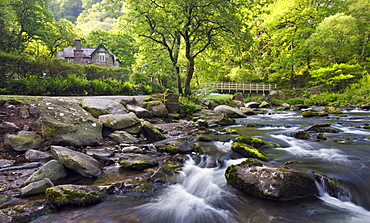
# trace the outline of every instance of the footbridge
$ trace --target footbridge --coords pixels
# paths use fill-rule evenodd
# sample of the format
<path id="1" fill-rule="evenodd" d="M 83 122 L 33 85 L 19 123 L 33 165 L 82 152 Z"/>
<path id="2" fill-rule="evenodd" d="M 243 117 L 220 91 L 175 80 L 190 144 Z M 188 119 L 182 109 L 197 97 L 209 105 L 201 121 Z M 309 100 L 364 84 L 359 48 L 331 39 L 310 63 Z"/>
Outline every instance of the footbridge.
<path id="1" fill-rule="evenodd" d="M 234 93 L 238 92 L 245 93 L 256 93 L 269 94 L 272 90 L 276 89 L 276 84 L 269 84 L 249 83 L 245 83 L 225 82 L 205 82 L 203 85 L 204 88 L 211 89 L 215 89 L 219 91 L 221 93 Z"/>

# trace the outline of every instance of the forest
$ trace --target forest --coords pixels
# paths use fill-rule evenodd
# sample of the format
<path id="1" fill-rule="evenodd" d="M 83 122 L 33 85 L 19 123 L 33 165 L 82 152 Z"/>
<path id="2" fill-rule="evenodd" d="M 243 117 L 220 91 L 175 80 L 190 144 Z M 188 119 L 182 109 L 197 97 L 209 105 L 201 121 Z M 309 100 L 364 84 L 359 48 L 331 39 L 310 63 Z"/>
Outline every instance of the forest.
<path id="1" fill-rule="evenodd" d="M 30 94 L 57 95 L 62 93 L 71 95 L 116 94 L 149 94 L 169 89 L 187 96 L 194 94 L 206 81 L 256 83 L 273 83 L 290 98 L 303 103 L 317 105 L 353 105 L 369 103 L 370 83 L 370 0 L 183 0 L 0 0 L 0 79 L 0 94 Z M 111 68 L 63 63 L 56 57 L 56 53 L 68 46 L 74 46 L 75 38 L 82 38 L 84 46 L 96 46 L 102 43 L 122 60 L 122 68 Z M 32 86 L 38 82 L 40 87 Z"/>

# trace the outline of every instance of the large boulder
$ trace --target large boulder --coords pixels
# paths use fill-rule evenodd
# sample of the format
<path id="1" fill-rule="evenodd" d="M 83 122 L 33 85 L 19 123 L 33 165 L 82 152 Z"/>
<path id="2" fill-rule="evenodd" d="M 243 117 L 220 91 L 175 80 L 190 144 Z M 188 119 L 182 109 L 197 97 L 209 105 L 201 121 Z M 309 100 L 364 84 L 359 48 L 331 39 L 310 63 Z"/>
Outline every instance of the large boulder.
<path id="1" fill-rule="evenodd" d="M 226 115 L 227 117 L 232 118 L 240 118 L 245 117 L 244 113 L 240 110 L 227 105 L 220 105 L 216 107 L 215 106 L 214 111 L 217 115 L 218 114 L 222 113 Z"/>
<path id="2" fill-rule="evenodd" d="M 97 203 L 104 200 L 109 196 L 105 192 L 101 191 L 98 187 L 91 186 L 77 185 L 67 184 L 69 185 L 61 185 L 48 188 L 45 193 L 48 202 L 53 205 L 58 206 L 66 205 L 83 206 Z"/>
<path id="3" fill-rule="evenodd" d="M 126 114 L 112 115 L 113 114 L 103 115 L 99 116 L 99 121 L 105 126 L 115 130 L 122 130 L 136 125 L 140 123 L 140 121 L 138 117 L 132 112 Z"/>
<path id="4" fill-rule="evenodd" d="M 29 131 L 21 131 L 16 135 L 10 135 L 8 136 L 9 144 L 14 150 L 19 151 L 26 151 L 30 149 L 39 149 L 43 147 L 44 145 L 44 139 L 40 135 L 35 132 Z"/>
<path id="5" fill-rule="evenodd" d="M 247 160 L 237 165 L 232 165 L 227 168 L 225 175 L 228 184 L 250 195 L 268 199 L 280 200 L 284 201 L 312 197 L 319 193 L 314 180 L 306 173 L 290 168 L 280 168 L 269 166 L 258 161 L 250 159 Z"/>
<path id="6" fill-rule="evenodd" d="M 89 177 L 91 178 L 100 176 L 103 172 L 101 163 L 93 158 L 83 153 L 78 152 L 64 147 L 58 146 L 51 146 L 51 153 L 53 154 L 54 158 L 58 160 L 64 165 L 68 168 L 71 169 L 85 177 Z"/>
<path id="7" fill-rule="evenodd" d="M 180 106 L 181 108 L 179 101 L 179 95 L 171 91 L 172 90 L 167 89 L 164 94 L 164 103 L 169 113 L 180 113 Z"/>
<path id="8" fill-rule="evenodd" d="M 86 110 L 96 118 L 97 118 L 101 115 L 110 114 L 123 114 L 128 113 L 127 109 L 120 103 L 116 101 L 109 99 L 104 99 L 88 98 L 84 98 L 82 102 L 82 107 Z"/>
<path id="9" fill-rule="evenodd" d="M 65 145 L 80 146 L 91 145 L 99 143 L 102 141 L 102 124 L 89 113 L 82 108 L 76 100 L 68 99 L 63 99 L 47 98 L 45 99 L 41 99 L 38 104 L 40 113 L 39 123 L 41 123 L 42 135 L 54 145 Z"/>
<path id="10" fill-rule="evenodd" d="M 23 185 L 27 185 L 30 183 L 42 180 L 42 179 L 47 178 L 51 180 L 51 181 L 55 181 L 59 179 L 61 179 L 67 176 L 67 173 L 62 163 L 56 160 L 51 160 L 42 166 L 39 170 L 34 173 L 27 179 Z"/>

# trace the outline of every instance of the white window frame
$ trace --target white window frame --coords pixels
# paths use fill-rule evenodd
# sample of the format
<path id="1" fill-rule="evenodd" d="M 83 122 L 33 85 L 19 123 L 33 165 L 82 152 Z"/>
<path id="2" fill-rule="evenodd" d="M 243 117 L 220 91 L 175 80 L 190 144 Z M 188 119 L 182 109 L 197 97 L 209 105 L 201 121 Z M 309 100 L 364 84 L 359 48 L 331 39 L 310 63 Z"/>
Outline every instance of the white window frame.
<path id="1" fill-rule="evenodd" d="M 99 52 L 99 62 L 106 62 L 106 53 L 104 52 Z"/>

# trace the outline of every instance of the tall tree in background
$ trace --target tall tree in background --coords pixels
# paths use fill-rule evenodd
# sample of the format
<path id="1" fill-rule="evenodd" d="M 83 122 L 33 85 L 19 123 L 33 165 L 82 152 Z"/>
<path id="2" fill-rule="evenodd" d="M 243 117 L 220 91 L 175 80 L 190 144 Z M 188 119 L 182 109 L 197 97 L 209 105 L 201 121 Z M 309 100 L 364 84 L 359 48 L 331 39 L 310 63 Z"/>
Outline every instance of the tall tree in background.
<path id="1" fill-rule="evenodd" d="M 10 5 L 10 1 L 8 0 L 0 0 L 0 51 L 3 51 L 8 52 L 12 49 L 11 44 L 13 38 L 13 34 L 12 33 L 17 27 L 15 23 L 16 17 L 15 13 Z"/>
<path id="2" fill-rule="evenodd" d="M 11 44 L 14 50 L 18 52 L 22 51 L 28 42 L 35 40 L 40 40 L 44 41 L 47 37 L 47 28 L 49 24 L 53 22 L 53 18 L 52 14 L 48 9 L 48 0 L 10 0 L 10 5 L 15 13 L 16 19 L 16 29 L 13 30 L 14 34 L 14 39 Z"/>
<path id="3" fill-rule="evenodd" d="M 139 34 L 143 37 L 162 45 L 167 51 L 174 65 L 174 71 L 178 69 L 177 59 L 181 49 L 186 59 L 186 71 L 184 89 L 185 95 L 191 95 L 191 83 L 195 69 L 195 59 L 213 44 L 216 44 L 215 37 L 224 32 L 230 32 L 239 33 L 241 26 L 241 22 L 239 10 L 240 6 L 234 3 L 238 1 L 210 0 L 149 0 L 139 1 L 129 0 L 130 9 L 134 13 L 134 18 L 138 21 L 137 26 L 140 30 Z M 182 89 L 178 85 L 180 93 Z M 180 81 L 179 75 L 177 78 Z"/>

